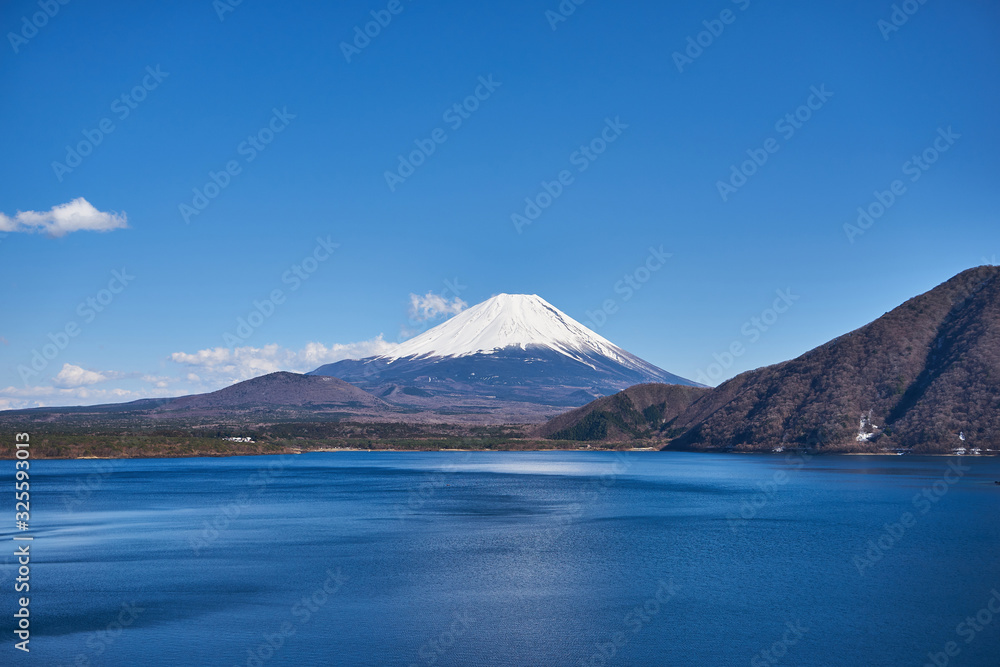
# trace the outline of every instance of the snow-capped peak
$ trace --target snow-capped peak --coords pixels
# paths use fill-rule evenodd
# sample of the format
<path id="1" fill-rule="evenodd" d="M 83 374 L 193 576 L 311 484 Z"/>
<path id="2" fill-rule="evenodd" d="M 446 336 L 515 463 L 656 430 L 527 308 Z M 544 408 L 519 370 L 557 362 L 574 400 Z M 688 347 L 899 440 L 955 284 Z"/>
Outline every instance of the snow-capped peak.
<path id="1" fill-rule="evenodd" d="M 382 359 L 392 360 L 411 357 L 457 357 L 478 354 L 489 354 L 501 349 L 538 347 L 551 350 L 585 363 L 585 357 L 596 355 L 607 357 L 628 367 L 645 369 L 650 365 L 618 347 L 559 310 L 537 295 L 522 295 L 500 294 L 466 310 L 447 321 L 400 345 Z"/>

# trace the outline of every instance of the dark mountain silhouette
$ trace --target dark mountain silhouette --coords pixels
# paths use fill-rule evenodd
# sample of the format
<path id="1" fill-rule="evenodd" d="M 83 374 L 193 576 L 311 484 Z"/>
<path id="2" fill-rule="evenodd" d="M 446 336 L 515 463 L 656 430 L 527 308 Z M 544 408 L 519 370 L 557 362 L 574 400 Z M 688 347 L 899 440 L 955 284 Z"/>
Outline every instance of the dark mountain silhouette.
<path id="1" fill-rule="evenodd" d="M 213 423 L 217 420 L 253 423 L 277 423 L 294 420 L 377 422 L 402 424 L 484 426 L 500 424 L 540 424 L 560 412 L 559 408 L 520 401 L 485 400 L 481 396 L 460 394 L 425 396 L 423 391 L 412 387 L 393 387 L 376 396 L 336 377 L 285 372 L 277 372 L 240 382 L 214 392 L 170 398 L 143 399 L 126 403 L 83 406 L 33 408 L 0 412 L 0 426 L 8 420 L 27 419 L 33 423 L 86 425 L 95 424 L 133 426 L 173 423 Z"/>
<path id="2" fill-rule="evenodd" d="M 247 380 L 211 393 L 185 396 L 169 400 L 154 409 L 159 413 L 170 413 L 182 411 L 202 413 L 238 410 L 259 410 L 292 409 L 298 410 L 351 409 L 366 413 L 374 411 L 387 410 L 390 406 L 380 399 L 348 383 L 333 377 L 310 376 L 287 372 L 277 372 Z"/>
<path id="3" fill-rule="evenodd" d="M 543 424 L 526 428 L 526 433 L 554 439 L 621 441 L 651 437 L 659 447 L 701 450 L 768 451 L 780 447 L 846 452 L 911 451 L 917 453 L 946 453 L 958 448 L 1000 452 L 1000 267 L 979 267 L 962 273 L 930 291 L 912 299 L 869 324 L 791 360 L 742 374 L 713 389 L 674 384 L 638 384 L 621 391 L 611 387 L 628 372 L 653 373 L 647 364 L 565 318 L 537 297 L 501 298 L 482 310 L 481 321 L 468 317 L 430 337 L 412 339 L 423 347 L 404 355 L 353 362 L 375 370 L 362 387 L 322 374 L 273 373 L 205 394 L 111 405 L 4 411 L 1 418 L 51 426 L 101 424 L 109 428 L 153 426 L 172 423 L 211 424 L 224 420 L 260 424 L 315 420 L 475 426 L 479 424 Z M 604 393 L 618 392 L 561 415 L 557 406 Z M 378 387 L 378 396 L 364 390 Z"/>
<path id="4" fill-rule="evenodd" d="M 674 419 L 693 402 L 712 390 L 707 388 L 653 383 L 637 385 L 610 396 L 603 397 L 551 420 L 537 429 L 536 435 L 552 439 L 590 441 L 596 440 L 621 441 L 647 435 Z"/>
<path id="5" fill-rule="evenodd" d="M 671 420 L 645 432 L 667 438 L 669 448 L 741 450 L 768 450 L 778 447 L 802 447 L 841 451 L 910 450 L 914 452 L 946 452 L 960 447 L 1000 450 L 1000 267 L 972 268 L 926 293 L 912 299 L 868 325 L 844 335 L 793 360 L 741 374 L 698 398 Z M 628 406 L 612 412 L 606 421 L 630 423 Z M 609 427 L 609 438 L 616 432 Z"/>

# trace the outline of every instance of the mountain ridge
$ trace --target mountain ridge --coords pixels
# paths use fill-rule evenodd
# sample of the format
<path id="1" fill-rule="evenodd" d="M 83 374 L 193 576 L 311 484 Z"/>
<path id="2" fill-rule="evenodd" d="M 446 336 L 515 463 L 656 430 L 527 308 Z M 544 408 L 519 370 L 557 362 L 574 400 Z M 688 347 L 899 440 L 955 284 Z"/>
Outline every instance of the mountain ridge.
<path id="1" fill-rule="evenodd" d="M 616 394 L 600 398 L 586 405 L 559 416 L 536 428 L 533 432 L 536 436 L 558 440 L 603 441 L 622 442 L 646 435 L 649 431 L 673 420 L 692 403 L 711 390 L 710 388 L 650 383 L 632 386 Z"/>
<path id="2" fill-rule="evenodd" d="M 694 386 L 698 384 L 660 369 L 608 341 L 536 295 L 500 294 L 472 307 L 396 348 L 389 354 L 357 360 L 345 360 L 316 368 L 309 375 L 333 375 L 377 395 L 390 394 L 401 404 L 428 406 L 436 397 L 438 406 L 464 398 L 565 408 L 580 406 L 599 396 L 611 394 L 635 384 L 657 382 Z"/>
<path id="3" fill-rule="evenodd" d="M 362 408 L 378 410 L 388 410 L 392 407 L 384 401 L 353 385 L 333 377 L 318 377 L 288 372 L 279 371 L 240 382 L 212 392 L 183 396 L 172 399 L 157 407 L 154 412 L 162 413 L 182 411 L 193 412 L 209 412 L 232 409 L 259 409 L 264 406 L 271 409 L 288 408 L 302 409 L 333 408 Z"/>
<path id="4" fill-rule="evenodd" d="M 524 437 L 603 442 L 616 446 L 638 439 L 662 448 L 715 451 L 770 451 L 781 448 L 864 453 L 890 452 L 945 453 L 960 449 L 1000 453 L 1000 267 L 984 266 L 966 271 L 887 312 L 884 316 L 785 362 L 743 373 L 712 389 L 679 384 L 631 382 L 624 388 L 599 394 L 637 374 L 608 356 L 587 356 L 585 365 L 564 351 L 531 344 L 479 352 L 483 339 L 471 336 L 475 348 L 454 357 L 373 358 L 342 362 L 380 391 L 321 374 L 271 373 L 205 394 L 86 407 L 44 408 L 0 412 L 2 423 L 29 421 L 38 428 L 155 428 L 170 424 L 209 428 L 219 424 L 301 424 L 281 432 L 316 433 L 318 423 L 344 422 L 337 433 L 401 432 L 371 425 L 376 423 L 437 428 L 443 434 L 474 433 L 477 426 L 501 426 L 524 449 Z"/>
<path id="5" fill-rule="evenodd" d="M 462 312 L 445 322 L 401 344 L 391 353 L 378 357 L 390 361 L 428 356 L 441 357 L 456 357 L 492 353 L 497 350 L 512 348 L 536 348 L 553 350 L 579 362 L 588 356 L 607 356 L 624 365 L 640 370 L 654 371 L 659 369 L 620 348 L 559 310 L 537 295 L 525 295 L 501 293 Z"/>
<path id="6" fill-rule="evenodd" d="M 939 452 L 959 448 L 1000 448 L 1000 267 L 982 266 L 965 271 L 925 293 L 912 298 L 877 319 L 790 360 L 740 374 L 699 397 L 667 424 L 648 429 L 645 435 L 663 438 L 666 448 L 753 451 L 787 447 L 862 452 L 885 451 Z"/>

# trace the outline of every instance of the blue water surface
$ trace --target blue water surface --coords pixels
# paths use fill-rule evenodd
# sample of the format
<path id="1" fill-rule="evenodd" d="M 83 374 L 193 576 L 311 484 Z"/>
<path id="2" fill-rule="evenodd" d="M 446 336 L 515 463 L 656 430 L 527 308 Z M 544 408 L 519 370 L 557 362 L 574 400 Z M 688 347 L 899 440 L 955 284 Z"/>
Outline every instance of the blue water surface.
<path id="1" fill-rule="evenodd" d="M 0 577 L 5 631 L 0 639 L 0 664 L 86 665 L 651 665 L 1000 665 L 1000 484 L 1000 460 L 991 458 L 750 456 L 672 453 L 516 452 L 330 452 L 294 456 L 144 460 L 33 461 L 31 471 L 30 655 L 14 648 L 15 577 L 12 461 L 2 462 L 11 492 L 2 494 Z"/>

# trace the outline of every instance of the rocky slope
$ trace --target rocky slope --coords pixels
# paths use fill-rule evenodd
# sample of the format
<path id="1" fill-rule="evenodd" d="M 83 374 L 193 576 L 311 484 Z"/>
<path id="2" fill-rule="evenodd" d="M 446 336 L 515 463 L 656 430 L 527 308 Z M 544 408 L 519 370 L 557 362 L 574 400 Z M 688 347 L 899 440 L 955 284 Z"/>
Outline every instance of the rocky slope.
<path id="1" fill-rule="evenodd" d="M 700 397 L 654 431 L 670 448 L 728 450 L 769 450 L 779 447 L 825 449 L 831 451 L 876 451 L 949 452 L 959 447 L 1000 450 L 1000 268 L 987 266 L 970 269 L 926 293 L 912 299 L 868 325 L 829 342 L 793 360 L 741 374 Z M 614 411 L 614 420 L 629 422 L 627 406 Z M 575 427 L 562 416 L 554 422 L 562 430 Z M 609 427 L 608 438 L 616 437 L 617 430 Z"/>
<path id="2" fill-rule="evenodd" d="M 602 440 L 607 441 L 622 441 L 649 435 L 673 420 L 693 402 L 711 390 L 707 388 L 650 383 L 633 386 L 616 394 L 598 399 L 586 405 L 556 417 L 534 431 L 537 436 L 554 439 L 586 441 Z"/>

